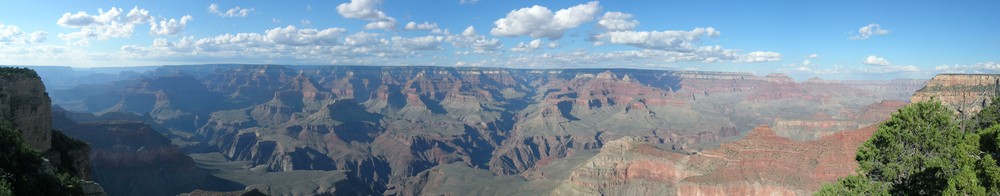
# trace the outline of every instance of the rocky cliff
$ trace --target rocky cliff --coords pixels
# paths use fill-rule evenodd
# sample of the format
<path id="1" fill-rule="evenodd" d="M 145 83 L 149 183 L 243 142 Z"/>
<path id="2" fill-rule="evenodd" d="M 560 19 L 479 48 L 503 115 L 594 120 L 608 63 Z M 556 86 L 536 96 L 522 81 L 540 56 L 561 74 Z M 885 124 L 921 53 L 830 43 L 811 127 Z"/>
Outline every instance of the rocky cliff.
<path id="1" fill-rule="evenodd" d="M 0 118 L 5 119 L 14 124 L 16 129 L 20 130 L 24 139 L 32 148 L 42 152 L 46 152 L 51 148 L 52 140 L 51 101 L 40 78 L 34 71 L 25 69 L 24 71 L 7 71 L 19 68 L 3 68 L 5 72 L 0 75 L 0 96 L 0 114 Z"/>
<path id="2" fill-rule="evenodd" d="M 927 82 L 926 86 L 917 91 L 912 97 L 911 102 L 915 102 L 926 101 L 935 98 L 941 101 L 953 109 L 959 114 L 963 116 L 976 114 L 986 105 L 990 102 L 989 96 L 995 96 L 1000 90 L 1000 75 L 992 74 L 939 74 Z"/>
<path id="3" fill-rule="evenodd" d="M 0 67 L 0 124 L 13 133 L 4 132 L 0 137 L 4 138 L 3 160 L 0 164 L 0 179 L 13 185 L 15 194 L 91 194 L 100 195 L 104 194 L 100 186 L 90 180 L 92 176 L 88 154 L 91 149 L 87 144 L 69 137 L 53 128 L 50 99 L 40 78 L 32 69 L 22 68 Z"/>

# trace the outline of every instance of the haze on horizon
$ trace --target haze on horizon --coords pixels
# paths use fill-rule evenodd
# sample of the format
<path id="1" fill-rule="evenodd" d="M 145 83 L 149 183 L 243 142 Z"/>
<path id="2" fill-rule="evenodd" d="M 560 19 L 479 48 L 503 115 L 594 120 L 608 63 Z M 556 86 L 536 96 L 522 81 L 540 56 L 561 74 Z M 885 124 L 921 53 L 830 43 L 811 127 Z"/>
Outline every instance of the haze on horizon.
<path id="1" fill-rule="evenodd" d="M 405 65 L 472 66 L 521 68 L 628 68 L 751 72 L 755 74 L 785 73 L 795 78 L 853 79 L 928 78 L 939 73 L 1000 73 L 1000 41 L 998 1 L 934 2 L 878 1 L 799 2 L 795 1 L 752 2 L 710 1 L 647 1 L 632 3 L 609 1 L 499 1 L 493 0 L 409 1 L 359 0 L 277 2 L 263 1 L 191 1 L 14 1 L 0 7 L 0 49 L 0 65 L 54 65 L 80 67 L 100 67 L 185 64 L 236 63 L 306 65 Z"/>

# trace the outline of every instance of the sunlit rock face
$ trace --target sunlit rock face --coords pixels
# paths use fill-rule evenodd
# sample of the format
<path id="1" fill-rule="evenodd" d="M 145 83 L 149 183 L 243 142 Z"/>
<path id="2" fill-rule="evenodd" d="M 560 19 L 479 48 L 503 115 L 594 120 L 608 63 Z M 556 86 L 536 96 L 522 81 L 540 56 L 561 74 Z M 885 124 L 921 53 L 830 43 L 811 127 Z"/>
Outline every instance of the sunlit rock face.
<path id="1" fill-rule="evenodd" d="M 693 190 L 683 180 L 700 176 L 724 167 L 725 162 L 704 159 L 719 168 L 693 168 L 676 164 L 675 158 L 718 147 L 720 143 L 739 140 L 761 124 L 770 125 L 770 135 L 789 143 L 812 142 L 878 123 L 907 101 L 912 93 L 923 85 L 922 81 L 827 81 L 816 79 L 798 82 L 782 74 L 759 76 L 746 73 L 613 69 L 523 69 L 455 67 L 302 66 L 253 65 L 205 65 L 201 66 L 166 66 L 137 78 L 91 88 L 101 92 L 82 96 L 71 94 L 73 89 L 56 92 L 59 102 L 81 111 L 105 114 L 128 113 L 142 118 L 188 150 L 201 152 L 216 151 L 233 161 L 247 161 L 257 170 L 284 172 L 304 170 L 344 171 L 354 183 L 363 184 L 369 192 L 416 194 L 435 184 L 424 180 L 447 181 L 447 176 L 426 172 L 435 169 L 446 174 L 461 167 L 499 177 L 526 176 L 531 180 L 543 175 L 545 168 L 557 167 L 574 179 L 595 178 L 591 181 L 572 181 L 578 186 L 596 190 L 621 184 L 629 179 L 643 179 L 645 189 L 622 193 L 653 193 L 667 191 Z M 564 160 L 580 153 L 606 150 L 608 143 L 621 138 L 636 138 L 671 155 L 608 168 L 593 168 L 593 173 L 575 172 L 570 176 Z M 795 193 L 808 192 L 812 187 L 782 185 L 778 182 L 733 182 L 712 187 L 699 182 L 706 192 L 723 191 L 749 183 L 763 190 L 787 190 Z M 615 173 L 630 168 L 641 173 Z M 657 182 L 672 182 L 672 186 L 657 186 Z M 434 193 L 450 193 L 441 188 Z"/>
<path id="2" fill-rule="evenodd" d="M 918 102 L 936 99 L 947 105 L 953 109 L 959 114 L 969 115 L 978 113 L 981 109 L 992 101 L 989 97 L 997 94 L 1000 90 L 1000 75 L 992 74 L 939 74 L 927 82 L 926 87 L 922 88 L 915 93 L 910 102 Z"/>

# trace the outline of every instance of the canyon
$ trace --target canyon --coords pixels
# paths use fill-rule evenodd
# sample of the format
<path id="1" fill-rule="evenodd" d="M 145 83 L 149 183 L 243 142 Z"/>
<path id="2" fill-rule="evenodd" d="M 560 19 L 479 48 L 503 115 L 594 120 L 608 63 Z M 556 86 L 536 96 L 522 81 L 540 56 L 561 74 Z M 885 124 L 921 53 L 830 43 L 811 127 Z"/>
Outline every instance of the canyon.
<path id="1" fill-rule="evenodd" d="M 84 142 L 67 136 L 62 131 L 54 129 L 51 100 L 40 77 L 34 70 L 23 68 L 0 67 L 0 124 L 4 130 L 0 136 L 3 146 L 0 151 L 0 181 L 3 181 L 5 191 L 9 194 L 28 194 L 33 195 L 66 194 L 102 195 L 106 193 L 99 184 L 91 181 L 93 173 L 91 166 L 92 161 L 89 156 L 92 148 Z"/>
<path id="2" fill-rule="evenodd" d="M 126 131 L 114 137 L 147 137 L 148 145 L 107 144 L 117 148 L 95 147 L 104 156 L 138 156 L 118 164 L 140 163 L 145 160 L 172 160 L 178 163 L 164 169 L 186 171 L 184 175 L 156 177 L 162 179 L 180 178 L 195 184 L 172 191 L 258 191 L 266 194 L 453 195 L 478 194 L 654 194 L 773 193 L 806 194 L 853 171 L 853 150 L 871 135 L 873 127 L 908 102 L 915 91 L 924 87 L 923 80 L 837 81 L 815 78 L 799 82 L 782 74 L 754 75 L 750 73 L 621 69 L 518 69 L 475 67 L 380 66 L 191 65 L 187 66 L 163 66 L 141 72 L 124 72 L 103 83 L 88 83 L 49 91 L 57 111 L 79 124 L 66 123 L 77 137 L 113 137 L 77 135 L 96 131 Z M 301 183 L 280 183 L 270 179 L 287 179 L 291 175 L 310 176 Z M 144 172 L 137 170 L 120 174 L 118 179 Z"/>

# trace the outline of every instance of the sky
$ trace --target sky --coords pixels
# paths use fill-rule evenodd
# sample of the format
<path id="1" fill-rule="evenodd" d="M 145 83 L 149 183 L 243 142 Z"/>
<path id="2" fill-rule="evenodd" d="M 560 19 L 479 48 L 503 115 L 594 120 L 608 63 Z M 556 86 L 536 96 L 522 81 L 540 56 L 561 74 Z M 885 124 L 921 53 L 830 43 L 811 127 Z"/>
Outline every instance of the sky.
<path id="1" fill-rule="evenodd" d="M 929 78 L 938 73 L 1000 73 L 1000 1 L 691 1 L 687 0 L 623 1 L 459 0 L 440 0 L 231 1 L 180 0 L 176 1 L 41 1 L 7 1 L 0 8 L 0 65 L 38 65 L 97 67 L 231 63 L 304 65 L 394 65 L 473 66 L 523 68 L 626 68 L 748 72 L 756 74 L 784 73 L 796 78 L 859 79 Z"/>

